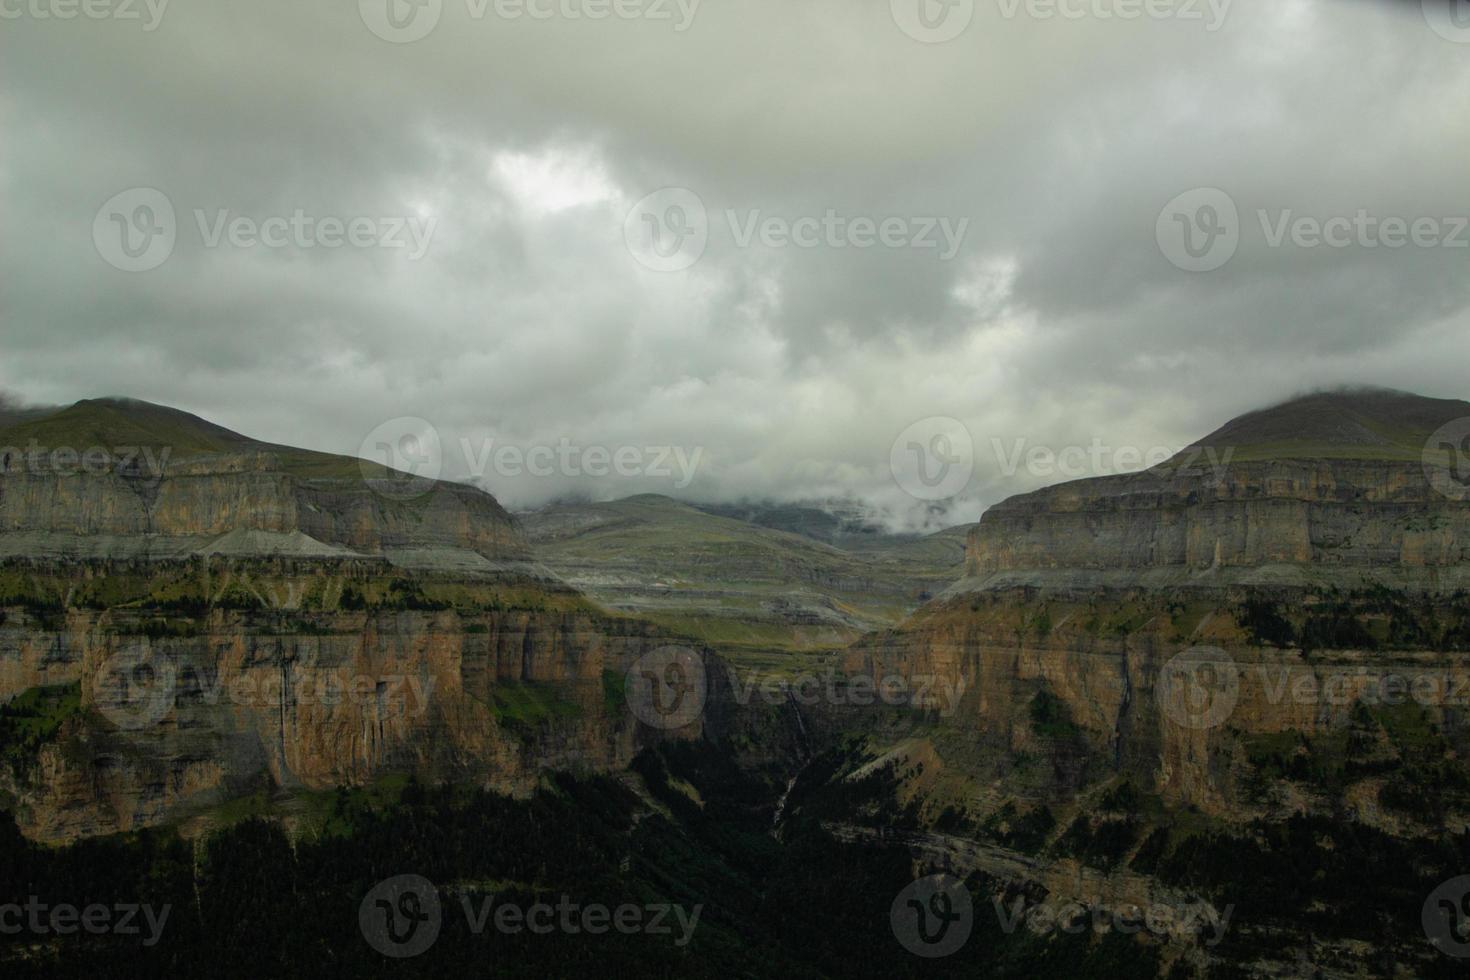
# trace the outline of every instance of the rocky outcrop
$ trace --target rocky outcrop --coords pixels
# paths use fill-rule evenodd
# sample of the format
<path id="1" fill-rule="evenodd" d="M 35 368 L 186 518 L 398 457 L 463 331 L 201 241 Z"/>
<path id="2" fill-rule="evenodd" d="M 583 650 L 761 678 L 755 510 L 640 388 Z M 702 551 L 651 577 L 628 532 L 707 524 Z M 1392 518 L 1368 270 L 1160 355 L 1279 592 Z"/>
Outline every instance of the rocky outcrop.
<path id="1" fill-rule="evenodd" d="M 529 574 L 530 552 L 516 522 L 491 495 L 470 486 L 418 478 L 366 461 L 257 442 L 181 412 L 139 402 L 104 400 L 85 402 L 0 433 L 0 557 L 135 558 L 170 559 L 194 554 L 331 556 L 381 556 L 406 567 Z"/>
<path id="2" fill-rule="evenodd" d="M 393 772 L 525 792 L 549 769 L 614 770 L 626 765 L 644 743 L 669 734 L 640 724 L 624 703 L 624 674 L 638 657 L 672 642 L 644 623 L 606 618 L 572 597 L 532 589 L 459 601 L 455 609 L 319 608 L 324 591 L 293 586 L 290 574 L 253 577 L 254 590 L 273 585 L 298 599 L 290 607 L 228 608 L 220 604 L 188 615 L 168 615 L 161 604 L 109 609 L 8 607 L 0 631 L 0 690 L 8 696 L 33 688 L 79 685 L 80 707 L 9 789 L 24 831 L 42 840 L 61 840 L 182 819 L 264 786 L 275 792 L 314 791 L 366 784 Z M 373 579 L 348 573 L 333 594 L 373 593 Z M 307 579 L 324 577 L 318 562 L 295 562 L 288 571 Z M 676 737 L 699 734 L 697 718 Z"/>
<path id="3" fill-rule="evenodd" d="M 33 556 L 177 558 L 190 553 L 360 555 L 404 556 L 417 552 L 463 552 L 485 562 L 527 562 L 530 553 L 513 519 L 487 493 L 465 486 L 438 482 L 409 500 L 382 494 L 361 478 L 304 478 L 288 472 L 276 454 L 254 452 L 241 455 L 198 457 L 161 463 L 159 473 L 87 472 L 41 464 L 0 473 L 0 554 Z"/>
<path id="4" fill-rule="evenodd" d="M 1365 572 L 1395 585 L 1442 588 L 1464 584 L 1470 557 L 1470 503 L 1445 497 L 1431 485 L 1422 468 L 1398 463 L 1323 459 L 1231 463 L 1219 471 L 1182 466 L 1064 484 L 1007 500 L 988 510 L 969 536 L 966 571 L 975 584 L 1221 584 L 1335 580 L 1357 584 Z"/>
<path id="5" fill-rule="evenodd" d="M 962 695 L 945 716 L 983 740 L 1002 760 L 1039 752 L 1054 759 L 1054 777 L 1008 788 L 1059 801 L 1094 781 L 1125 774 L 1169 800 L 1225 816 L 1261 811 L 1237 757 L 1241 740 L 1295 733 L 1305 740 L 1339 735 L 1363 719 L 1364 684 L 1444 677 L 1466 679 L 1470 608 L 1461 589 L 1470 584 L 1470 502 L 1431 479 L 1430 429 L 1470 412 L 1470 404 L 1376 392 L 1311 396 L 1233 421 L 1168 463 L 1141 473 L 1078 481 L 1012 498 L 988 510 L 969 536 L 966 579 L 899 628 L 862 640 L 847 653 L 848 670 L 867 676 L 929 677 Z M 1442 689 L 1413 704 L 1450 752 L 1466 749 L 1463 712 Z M 1335 698 L 1295 693 L 1300 680 L 1341 682 Z M 1197 714 L 1228 696 L 1229 709 L 1221 718 Z"/>

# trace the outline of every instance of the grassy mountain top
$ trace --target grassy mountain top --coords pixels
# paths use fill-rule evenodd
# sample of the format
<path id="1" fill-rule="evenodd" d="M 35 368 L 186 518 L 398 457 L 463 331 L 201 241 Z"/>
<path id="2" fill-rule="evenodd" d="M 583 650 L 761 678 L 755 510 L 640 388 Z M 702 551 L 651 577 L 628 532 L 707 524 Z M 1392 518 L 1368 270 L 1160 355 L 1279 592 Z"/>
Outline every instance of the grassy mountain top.
<path id="1" fill-rule="evenodd" d="M 890 548 L 847 551 L 804 536 L 711 513 L 663 496 L 646 494 L 606 503 L 559 504 L 521 516 L 523 528 L 539 557 L 567 581 L 612 607 L 650 618 L 727 650 L 831 649 L 868 630 L 890 625 L 960 576 L 965 532 L 957 530 L 919 540 L 897 539 Z"/>
<path id="2" fill-rule="evenodd" d="M 182 410 L 135 399 L 121 398 L 85 399 L 63 408 L 0 416 L 0 445 L 25 450 L 34 445 L 46 449 L 68 447 L 81 452 L 94 447 L 110 449 L 151 447 L 158 450 L 167 449 L 172 460 L 211 455 L 259 452 L 275 453 L 286 471 L 305 478 L 358 480 L 388 473 L 385 467 L 351 457 L 263 442 L 240 434 Z"/>
<path id="3" fill-rule="evenodd" d="M 1447 422 L 1470 416 L 1470 402 L 1450 399 L 1435 399 L 1390 389 L 1361 388 L 1312 393 L 1236 418 L 1196 443 L 1196 447 L 1233 451 L 1232 459 L 1241 462 L 1274 459 L 1350 459 L 1419 462 L 1429 436 Z"/>

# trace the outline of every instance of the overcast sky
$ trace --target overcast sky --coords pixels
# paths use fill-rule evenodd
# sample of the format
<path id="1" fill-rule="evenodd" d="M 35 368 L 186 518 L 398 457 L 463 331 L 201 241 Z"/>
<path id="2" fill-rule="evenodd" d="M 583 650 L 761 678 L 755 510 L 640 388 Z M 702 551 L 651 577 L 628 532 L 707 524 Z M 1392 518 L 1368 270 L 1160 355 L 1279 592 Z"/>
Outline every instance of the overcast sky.
<path id="1" fill-rule="evenodd" d="M 603 499 L 648 490 L 699 499 L 855 497 L 885 509 L 897 524 L 971 519 L 1000 496 L 1076 473 L 1005 469 L 1017 446 L 1179 447 L 1235 415 L 1311 387 L 1361 381 L 1462 398 L 1470 355 L 1470 234 L 1454 217 L 1470 215 L 1470 11 L 1373 0 L 1153 0 L 1155 16 L 1121 19 L 1142 0 L 1061 0 L 1070 17 L 1036 0 L 788 0 L 527 0 L 544 18 L 509 0 L 291 0 L 134 2 L 62 20 L 67 0 L 0 0 L 1 390 L 35 403 L 117 393 L 168 403 L 259 438 L 354 454 L 389 419 L 423 418 L 441 440 L 444 475 L 481 477 L 511 507 L 576 492 Z M 934 417 L 957 419 L 972 443 L 970 480 L 932 492 L 890 472 L 895 440 L 964 453 Z M 522 475 L 499 448 L 565 447 L 550 476 Z M 625 477 L 573 475 L 607 466 L 589 447 L 622 448 Z M 1320 245 L 1300 219 L 1354 219 Z M 1418 227 L 1417 240 L 1389 248 L 1396 227 L 1390 219 Z"/>

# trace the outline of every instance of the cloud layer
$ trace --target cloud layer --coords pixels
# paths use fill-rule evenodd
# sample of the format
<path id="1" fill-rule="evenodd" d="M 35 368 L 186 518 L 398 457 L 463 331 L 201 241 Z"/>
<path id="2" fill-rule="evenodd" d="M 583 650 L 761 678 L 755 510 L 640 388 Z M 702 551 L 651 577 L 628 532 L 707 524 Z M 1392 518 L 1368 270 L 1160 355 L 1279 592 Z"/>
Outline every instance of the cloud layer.
<path id="1" fill-rule="evenodd" d="M 1131 0 L 963 0 L 951 7 L 919 0 L 598 1 L 390 0 L 347 3 L 156 4 L 139 18 L 51 18 L 52 0 L 10 4 L 0 35 L 0 221 L 4 221 L 0 387 L 36 403 L 118 393 L 176 405 L 261 438 L 353 454 L 382 422 L 409 415 L 433 424 L 449 475 L 479 475 L 512 507 L 573 493 L 605 498 L 649 490 L 697 499 L 859 497 L 906 525 L 971 519 L 997 498 L 1059 477 L 1006 466 L 1015 446 L 1180 446 L 1232 416 L 1311 386 L 1363 381 L 1459 397 L 1470 352 L 1470 231 L 1453 240 L 1455 216 L 1470 215 L 1463 174 L 1470 136 L 1470 32 L 1415 3 L 1246 0 L 1150 4 L 1167 15 L 1123 19 Z M 953 498 L 918 500 L 890 471 L 895 438 L 928 417 L 959 419 L 973 444 L 973 477 Z M 121 271 L 117 244 L 158 227 L 156 210 L 138 213 L 132 188 L 156 188 L 174 210 L 172 250 L 149 271 Z M 628 239 L 703 218 L 704 252 L 677 272 L 648 268 Z M 1237 213 L 1200 273 L 1178 267 L 1184 232 L 1198 252 L 1218 226 L 1186 196 L 1182 222 L 1165 205 L 1198 187 L 1221 190 Z M 583 465 L 515 475 L 485 451 L 573 446 Z M 693 193 L 701 212 L 628 214 L 646 196 L 670 186 Z M 700 451 L 691 479 L 648 472 L 660 447 Z M 640 465 L 587 476 L 589 448 L 638 448 Z M 952 258 L 915 241 L 932 225 L 965 231 Z M 1394 248 L 1392 220 L 1435 219 L 1437 233 Z M 946 15 L 970 17 L 952 41 L 917 39 Z M 400 44 L 378 35 L 423 29 L 415 15 L 437 17 L 422 39 Z M 1333 220 L 1341 242 L 1312 245 L 1312 224 Z"/>

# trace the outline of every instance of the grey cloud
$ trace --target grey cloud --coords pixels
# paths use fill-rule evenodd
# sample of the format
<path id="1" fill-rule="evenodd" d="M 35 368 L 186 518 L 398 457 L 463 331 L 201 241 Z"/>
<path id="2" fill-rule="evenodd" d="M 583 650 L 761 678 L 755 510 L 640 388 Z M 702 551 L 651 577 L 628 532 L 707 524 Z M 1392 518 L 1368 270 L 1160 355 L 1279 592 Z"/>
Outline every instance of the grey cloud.
<path id="1" fill-rule="evenodd" d="M 1467 294 L 1464 251 L 1267 248 L 1254 226 L 1258 207 L 1307 214 L 1450 215 L 1469 211 L 1460 171 L 1470 147 L 1469 50 L 1430 31 L 1417 3 L 1236 0 L 1218 33 L 1185 23 L 1008 20 L 984 1 L 966 34 L 944 45 L 918 44 L 895 27 L 886 0 L 702 4 L 688 32 L 649 22 L 472 21 L 454 0 L 429 38 L 398 46 L 371 35 L 350 3 L 313 6 L 279 0 L 226 7 L 175 0 L 151 34 L 121 23 L 7 21 L 0 43 L 7 139 L 0 149 L 2 387 L 45 403 L 116 392 L 175 404 L 254 435 L 348 453 L 384 418 L 428 417 L 452 446 L 462 436 L 516 443 L 703 447 L 703 463 L 683 495 L 699 498 L 861 496 L 901 525 L 970 518 L 1001 495 L 1030 487 L 980 452 L 970 490 L 939 515 L 895 487 L 886 462 L 893 438 L 914 420 L 937 415 L 960 417 L 983 447 L 993 438 L 1054 444 L 1187 442 L 1233 415 L 1316 383 L 1377 382 L 1442 395 L 1462 394 Z M 738 248 L 716 227 L 702 261 L 682 274 L 642 270 L 622 245 L 622 221 L 633 201 L 666 184 L 695 189 L 719 224 L 725 208 L 779 215 L 945 216 L 971 219 L 961 252 L 949 263 L 910 249 Z M 205 248 L 193 226 L 194 208 L 244 215 L 436 215 L 439 224 L 422 261 L 375 249 Z M 1201 185 L 1225 188 L 1240 207 L 1244 238 L 1235 258 L 1214 273 L 1187 274 L 1166 262 L 1153 235 L 1158 211 L 1176 194 Z M 179 245 L 160 269 L 130 275 L 107 266 L 91 244 L 92 220 L 103 200 L 134 185 L 164 189 L 179 212 Z M 558 477 L 486 481 L 512 504 L 529 505 L 566 493 L 671 492 L 666 481 Z"/>

